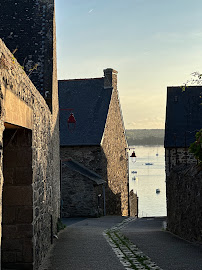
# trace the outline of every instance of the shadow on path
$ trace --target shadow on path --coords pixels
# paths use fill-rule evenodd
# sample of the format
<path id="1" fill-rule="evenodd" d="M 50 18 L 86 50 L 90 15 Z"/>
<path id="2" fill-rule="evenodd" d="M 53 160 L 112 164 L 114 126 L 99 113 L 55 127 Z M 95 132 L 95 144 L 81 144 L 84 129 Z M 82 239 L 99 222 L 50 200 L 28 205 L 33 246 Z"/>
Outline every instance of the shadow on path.
<path id="1" fill-rule="evenodd" d="M 39 269 L 40 270 L 101 270 L 123 270 L 125 269 L 113 251 L 108 243 L 103 236 L 103 231 L 123 221 L 126 217 L 116 216 L 107 216 L 99 218 L 70 218 L 62 219 L 62 222 L 67 226 L 64 230 L 59 233 L 58 240 L 56 240 L 48 256 Z"/>
<path id="2" fill-rule="evenodd" d="M 77 217 L 79 218 L 62 218 L 62 223 L 66 225 L 67 227 L 82 221 L 88 218 Z"/>
<path id="3" fill-rule="evenodd" d="M 164 270 L 202 270 L 202 245 L 197 245 L 186 241 L 164 230 L 163 229 L 163 223 L 167 219 L 164 217 L 158 217 L 156 218 L 141 218 L 134 221 L 126 225 L 126 226 L 120 231 L 145 254 L 151 258 L 156 264 Z"/>

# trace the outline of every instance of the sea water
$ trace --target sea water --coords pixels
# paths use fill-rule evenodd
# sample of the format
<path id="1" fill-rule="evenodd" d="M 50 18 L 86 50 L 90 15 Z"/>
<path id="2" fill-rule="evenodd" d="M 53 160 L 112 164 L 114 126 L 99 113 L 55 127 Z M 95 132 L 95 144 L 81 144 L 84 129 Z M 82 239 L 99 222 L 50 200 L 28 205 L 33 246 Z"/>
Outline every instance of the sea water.
<path id="1" fill-rule="evenodd" d="M 132 158 L 129 157 L 129 185 L 129 189 L 134 191 L 138 195 L 139 199 L 139 209 L 138 213 L 139 217 L 164 216 L 166 216 L 166 199 L 165 166 L 165 150 L 163 146 L 130 146 L 135 148 L 136 162 L 132 162 Z M 129 149 L 129 155 L 130 156 L 134 149 Z M 158 188 L 160 191 L 158 194 L 156 191 Z M 147 162 L 151 165 L 146 165 Z"/>

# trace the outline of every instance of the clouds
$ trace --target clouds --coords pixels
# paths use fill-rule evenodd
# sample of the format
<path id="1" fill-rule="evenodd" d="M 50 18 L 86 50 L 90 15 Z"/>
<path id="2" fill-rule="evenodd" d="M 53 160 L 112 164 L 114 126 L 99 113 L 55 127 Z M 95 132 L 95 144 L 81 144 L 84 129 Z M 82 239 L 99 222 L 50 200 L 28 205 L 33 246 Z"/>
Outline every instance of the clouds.
<path id="1" fill-rule="evenodd" d="M 165 93 L 161 95 L 157 94 L 159 95 L 153 94 L 149 95 L 145 93 L 141 95 L 141 94 L 133 96 L 122 96 L 120 97 L 121 105 L 123 112 L 125 124 L 126 129 L 142 129 L 146 128 L 151 129 L 155 128 L 156 129 L 161 129 L 165 127 L 165 99 L 164 97 Z M 164 102 L 161 101 L 164 100 Z"/>
<path id="2" fill-rule="evenodd" d="M 147 117 L 145 118 L 137 119 L 134 121 L 128 122 L 130 121 L 126 121 L 125 124 L 126 129 L 146 129 L 144 128 L 151 129 L 163 129 L 165 128 L 164 117 Z"/>

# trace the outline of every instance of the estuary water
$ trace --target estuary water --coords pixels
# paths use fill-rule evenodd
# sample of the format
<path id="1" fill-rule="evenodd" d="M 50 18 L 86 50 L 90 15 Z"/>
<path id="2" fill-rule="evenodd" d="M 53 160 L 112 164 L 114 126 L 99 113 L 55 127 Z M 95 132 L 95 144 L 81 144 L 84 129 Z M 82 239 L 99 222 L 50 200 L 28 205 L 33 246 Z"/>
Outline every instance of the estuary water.
<path id="1" fill-rule="evenodd" d="M 165 166 L 165 150 L 163 146 L 130 146 L 135 148 L 136 162 L 132 162 L 132 158 L 129 158 L 129 189 L 134 191 L 138 195 L 139 199 L 139 209 L 138 213 L 139 217 L 163 216 L 167 216 L 166 209 L 166 199 Z M 131 148 L 128 155 L 130 156 L 133 150 Z"/>

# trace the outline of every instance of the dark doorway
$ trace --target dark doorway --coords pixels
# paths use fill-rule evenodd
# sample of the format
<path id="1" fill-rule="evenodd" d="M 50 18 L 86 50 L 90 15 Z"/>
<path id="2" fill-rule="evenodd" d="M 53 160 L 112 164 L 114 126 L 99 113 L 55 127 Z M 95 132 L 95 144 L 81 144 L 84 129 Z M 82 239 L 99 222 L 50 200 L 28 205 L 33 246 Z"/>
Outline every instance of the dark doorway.
<path id="1" fill-rule="evenodd" d="M 32 131 L 22 128 L 16 128 L 16 126 L 9 125 L 5 125 L 6 127 L 3 134 L 3 173 L 4 177 L 2 211 L 2 269 L 33 269 L 33 201 L 32 178 Z"/>

